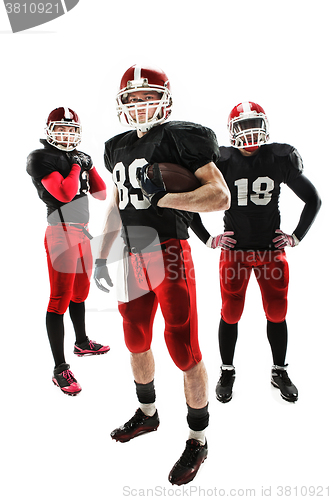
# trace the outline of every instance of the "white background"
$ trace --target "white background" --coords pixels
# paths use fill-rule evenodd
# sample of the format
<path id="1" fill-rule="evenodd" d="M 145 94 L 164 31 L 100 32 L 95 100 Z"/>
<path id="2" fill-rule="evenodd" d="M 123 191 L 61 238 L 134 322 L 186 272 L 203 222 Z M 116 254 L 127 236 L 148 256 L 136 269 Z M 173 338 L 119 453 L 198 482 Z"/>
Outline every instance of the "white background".
<path id="1" fill-rule="evenodd" d="M 155 2 L 83 0 L 72 11 L 48 24 L 12 35 L 4 6 L 0 6 L 1 85 L 2 275 L 1 451 L 3 455 L 1 487 L 4 499 L 51 500 L 61 498 L 106 500 L 131 495 L 170 496 L 184 494 L 193 497 L 232 495 L 231 489 L 239 490 L 239 496 L 250 496 L 246 489 L 254 489 L 257 496 L 279 496 L 278 486 L 292 487 L 290 498 L 311 497 L 309 487 L 331 487 L 331 360 L 332 340 L 330 283 L 332 278 L 330 205 L 332 180 L 331 24 L 332 10 L 330 1 L 229 2 L 220 0 Z M 252 277 L 240 328 L 235 360 L 237 375 L 233 400 L 224 406 L 214 398 L 220 363 L 217 336 L 221 305 L 218 278 L 218 251 L 209 250 L 192 234 L 190 239 L 196 268 L 201 349 L 209 375 L 210 398 L 209 457 L 185 493 L 167 481 L 169 471 L 182 452 L 187 438 L 186 410 L 181 372 L 173 365 L 163 341 L 163 322 L 158 312 L 155 324 L 153 347 L 156 360 L 156 391 L 161 423 L 159 430 L 126 444 L 114 443 L 109 436 L 110 431 L 130 418 L 138 406 L 114 291 L 107 295 L 98 290 L 93 282 L 87 304 L 87 327 L 90 338 L 110 345 L 111 351 L 105 356 L 78 359 L 72 354 L 74 334 L 66 314 L 66 355 L 71 368 L 84 390 L 77 398 L 68 398 L 51 384 L 53 362 L 45 330 L 45 315 L 49 290 L 43 241 L 47 213 L 24 169 L 28 152 L 38 147 L 49 110 L 62 105 L 74 108 L 82 119 L 84 135 L 81 149 L 90 154 L 111 192 L 111 177 L 103 165 L 103 146 L 106 139 L 124 130 L 116 119 L 114 98 L 122 73 L 135 62 L 160 66 L 168 75 L 173 89 L 174 107 L 172 118 L 198 122 L 215 130 L 220 144 L 228 145 L 226 122 L 231 107 L 246 99 L 262 104 L 270 120 L 272 141 L 289 143 L 298 148 L 305 164 L 305 175 L 315 184 L 323 200 L 323 207 L 305 240 L 296 248 L 287 250 L 291 271 L 288 314 L 289 344 L 287 360 L 291 377 L 300 390 L 297 404 L 287 404 L 270 384 L 271 356 L 265 330 L 265 321 L 258 286 Z M 284 185 L 281 197 L 282 229 L 290 234 L 296 226 L 303 205 Z M 108 202 L 91 201 L 91 231 L 95 236 L 101 233 Z M 213 235 L 221 231 L 223 213 L 204 215 L 203 220 Z"/>

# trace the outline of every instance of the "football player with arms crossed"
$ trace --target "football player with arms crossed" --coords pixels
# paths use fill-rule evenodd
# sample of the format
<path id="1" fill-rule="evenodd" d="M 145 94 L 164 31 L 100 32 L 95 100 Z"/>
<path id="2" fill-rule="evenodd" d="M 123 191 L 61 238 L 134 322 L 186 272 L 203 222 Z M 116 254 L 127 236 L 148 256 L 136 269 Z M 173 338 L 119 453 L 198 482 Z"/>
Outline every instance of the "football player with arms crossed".
<path id="1" fill-rule="evenodd" d="M 140 407 L 129 421 L 111 433 L 113 439 L 124 442 L 144 433 L 156 430 L 160 423 L 155 403 L 154 372 L 154 358 L 151 350 L 152 330 L 156 310 L 159 303 L 165 322 L 165 340 L 170 354 L 177 367 L 183 371 L 186 403 L 188 410 L 187 419 L 190 429 L 185 451 L 169 473 L 169 481 L 173 484 L 182 485 L 192 480 L 207 455 L 207 443 L 205 433 L 209 418 L 208 409 L 207 376 L 198 341 L 195 280 L 188 239 L 188 227 L 193 216 L 187 212 L 223 210 L 229 208 L 229 192 L 222 175 L 215 165 L 218 155 L 218 148 L 215 135 L 211 130 L 189 122 L 164 122 L 170 115 L 172 103 L 169 82 L 164 72 L 156 68 L 142 67 L 135 65 L 128 69 L 123 76 L 117 97 L 118 115 L 122 122 L 135 129 L 116 136 L 105 143 L 105 163 L 116 185 L 114 203 L 109 212 L 100 257 L 96 262 L 95 277 L 98 286 L 105 290 L 100 280 L 104 278 L 111 284 L 106 265 L 106 260 L 115 237 L 115 228 L 119 227 L 119 213 L 122 224 L 122 235 L 129 252 L 129 278 L 136 276 L 129 283 L 129 295 L 133 294 L 142 274 L 147 280 L 146 292 L 127 302 L 119 302 L 119 310 L 122 316 L 126 344 L 131 354 L 131 364 Z M 156 164 L 166 162 L 181 165 L 192 171 L 202 185 L 193 192 L 181 193 L 166 193 L 159 169 Z M 164 277 L 159 281 L 155 279 L 161 271 L 157 255 L 161 252 Z M 154 177 L 151 181 L 147 175 L 148 164 L 155 164 Z M 159 244 L 153 246 L 152 230 L 158 237 Z"/>
<path id="2" fill-rule="evenodd" d="M 285 361 L 287 346 L 287 327 L 286 320 L 289 273 L 285 247 L 294 247 L 304 238 L 315 218 L 321 204 L 317 191 L 308 179 L 304 176 L 302 159 L 295 148 L 287 144 L 272 143 L 266 144 L 269 138 L 268 121 L 262 106 L 252 102 L 243 102 L 233 108 L 228 119 L 228 126 L 232 147 L 220 147 L 220 156 L 217 165 L 226 180 L 231 193 L 231 206 L 224 216 L 225 232 L 213 238 L 209 234 L 201 225 L 197 214 L 195 225 L 191 226 L 202 240 L 211 248 L 221 247 L 220 266 L 220 281 L 222 300 L 222 306 L 219 330 L 219 344 L 222 361 L 221 376 L 216 387 L 216 398 L 224 404 L 232 399 L 232 390 L 235 378 L 234 354 L 238 333 L 238 324 L 243 312 L 246 291 L 251 273 L 253 269 L 261 291 L 264 310 L 267 320 L 267 335 L 272 352 L 273 364 L 271 375 L 271 384 L 279 389 L 282 397 L 289 402 L 295 402 L 298 398 L 298 390 L 289 378 Z M 297 226 L 292 235 L 286 234 L 280 229 L 280 213 L 278 207 L 281 183 L 285 183 L 305 204 Z"/>
<path id="3" fill-rule="evenodd" d="M 81 124 L 78 116 L 72 109 L 60 107 L 53 110 L 48 116 L 46 130 L 46 140 L 40 140 L 45 148 L 35 150 L 28 156 L 26 168 L 41 199 L 46 204 L 48 225 L 45 235 L 45 243 L 50 283 L 50 297 L 47 309 L 46 322 L 48 336 L 55 364 L 52 381 L 66 394 L 74 396 L 81 392 L 81 387 L 70 370 L 70 366 L 66 363 L 64 351 L 64 314 L 68 308 L 75 332 L 76 340 L 73 353 L 80 356 L 106 353 L 110 348 L 89 340 L 86 334 L 85 325 L 85 301 L 88 296 L 92 269 L 92 257 L 90 243 L 91 236 L 86 228 L 89 220 L 88 191 L 96 199 L 102 200 L 106 199 L 106 186 L 94 167 L 90 156 L 76 149 L 81 141 Z"/>

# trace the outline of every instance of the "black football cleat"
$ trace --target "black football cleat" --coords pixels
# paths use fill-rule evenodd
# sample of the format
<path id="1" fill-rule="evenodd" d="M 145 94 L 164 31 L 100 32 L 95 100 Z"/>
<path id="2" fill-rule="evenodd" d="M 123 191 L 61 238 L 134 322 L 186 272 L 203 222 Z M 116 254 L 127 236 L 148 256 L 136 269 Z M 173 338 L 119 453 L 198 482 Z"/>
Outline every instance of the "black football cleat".
<path id="1" fill-rule="evenodd" d="M 171 483 L 179 486 L 188 483 L 194 479 L 201 465 L 207 457 L 208 451 L 207 440 L 205 445 L 201 445 L 198 440 L 192 439 L 186 440 L 186 446 L 184 451 L 179 460 L 175 464 L 169 474 L 168 478 Z"/>
<path id="2" fill-rule="evenodd" d="M 221 375 L 216 386 L 216 397 L 220 402 L 225 403 L 229 402 L 232 398 L 232 392 L 233 386 L 235 379 L 235 369 L 231 364 L 229 368 L 225 368 L 226 365 L 222 365 L 221 370 Z"/>
<path id="3" fill-rule="evenodd" d="M 157 430 L 159 423 L 159 418 L 157 410 L 156 410 L 153 416 L 146 416 L 139 407 L 132 418 L 122 426 L 116 429 L 111 432 L 111 438 L 117 441 L 122 442 L 126 442 L 140 435 L 151 432 Z"/>
<path id="4" fill-rule="evenodd" d="M 298 399 L 298 391 L 294 384 L 291 381 L 288 375 L 286 368 L 289 365 L 281 366 L 273 365 L 271 375 L 271 382 L 273 386 L 279 389 L 281 394 L 282 398 L 289 402 L 296 402 Z"/>

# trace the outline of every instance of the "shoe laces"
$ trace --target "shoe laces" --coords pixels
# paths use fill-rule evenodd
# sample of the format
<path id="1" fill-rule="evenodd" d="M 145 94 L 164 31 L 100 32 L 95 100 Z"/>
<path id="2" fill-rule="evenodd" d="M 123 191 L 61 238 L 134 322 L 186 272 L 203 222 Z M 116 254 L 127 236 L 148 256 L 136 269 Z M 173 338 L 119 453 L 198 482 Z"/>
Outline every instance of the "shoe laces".
<path id="1" fill-rule="evenodd" d="M 150 418 L 150 417 L 146 415 L 139 409 L 138 409 L 130 420 L 124 424 L 124 427 L 130 427 L 134 424 L 142 422 L 143 419 Z"/>
<path id="2" fill-rule="evenodd" d="M 228 385 L 234 376 L 235 374 L 233 370 L 222 370 L 219 382 L 222 387 Z"/>
<path id="3" fill-rule="evenodd" d="M 70 384 L 76 381 L 75 380 L 73 373 L 69 370 L 65 370 L 67 371 L 62 372 L 62 375 Z"/>
<path id="4" fill-rule="evenodd" d="M 276 373 L 279 377 L 285 384 L 286 385 L 292 385 L 292 383 L 290 379 L 286 370 L 276 370 Z"/>
<path id="5" fill-rule="evenodd" d="M 201 446 L 198 442 L 198 441 L 192 439 L 187 441 L 185 450 L 179 460 L 179 463 L 184 466 L 188 466 L 192 461 L 193 456 L 198 452 L 201 447 Z"/>

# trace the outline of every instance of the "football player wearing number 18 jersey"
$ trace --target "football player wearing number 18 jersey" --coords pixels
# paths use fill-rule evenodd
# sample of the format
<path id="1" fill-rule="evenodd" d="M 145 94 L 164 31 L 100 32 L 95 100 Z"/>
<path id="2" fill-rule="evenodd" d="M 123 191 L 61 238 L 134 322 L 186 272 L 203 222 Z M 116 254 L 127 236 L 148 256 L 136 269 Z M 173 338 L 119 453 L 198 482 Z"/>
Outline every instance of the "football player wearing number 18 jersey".
<path id="1" fill-rule="evenodd" d="M 309 180 L 304 176 L 302 159 L 295 148 L 287 144 L 272 143 L 267 145 L 269 134 L 267 117 L 262 107 L 254 102 L 243 102 L 233 108 L 229 116 L 228 125 L 232 147 L 220 147 L 220 158 L 216 164 L 225 178 L 231 193 L 231 206 L 224 216 L 225 232 L 213 238 L 205 230 L 197 228 L 197 234 L 211 248 L 221 247 L 220 266 L 220 281 L 222 300 L 221 319 L 219 329 L 219 343 L 222 360 L 221 375 L 216 387 L 216 395 L 218 400 L 225 403 L 231 400 L 235 373 L 233 361 L 238 332 L 238 324 L 243 312 L 246 291 L 252 270 L 258 282 L 261 291 L 264 310 L 267 320 L 267 334 L 273 357 L 273 365 L 271 375 L 272 385 L 280 389 L 281 395 L 286 401 L 293 402 L 298 399 L 298 391 L 288 376 L 285 361 L 287 346 L 287 329 L 286 320 L 289 273 L 285 247 L 294 247 L 302 240 L 308 231 L 320 207 L 321 202 L 316 190 Z M 284 233 L 280 228 L 279 196 L 281 183 L 286 184 L 305 204 L 298 223 L 292 235 Z"/>
<path id="2" fill-rule="evenodd" d="M 169 482 L 179 485 L 187 483 L 193 479 L 207 455 L 205 432 L 208 422 L 207 376 L 198 341 L 195 280 L 190 248 L 187 239 L 193 211 L 215 211 L 229 208 L 230 194 L 222 175 L 215 165 L 219 153 L 215 135 L 211 130 L 196 124 L 185 122 L 166 122 L 172 107 L 170 84 L 164 72 L 158 69 L 135 65 L 127 70 L 123 76 L 117 98 L 118 115 L 126 124 L 135 129 L 116 136 L 105 143 L 105 166 L 112 174 L 115 185 L 115 200 L 108 215 L 100 256 L 96 263 L 95 278 L 97 284 L 102 290 L 101 277 L 110 283 L 106 263 L 119 223 L 119 213 L 122 225 L 122 234 L 127 250 L 128 271 L 126 281 L 129 298 L 119 302 L 119 310 L 122 316 L 126 346 L 131 353 L 131 361 L 137 395 L 140 405 L 133 417 L 122 426 L 114 430 L 110 435 L 114 440 L 124 442 L 143 434 L 157 429 L 159 422 L 155 401 L 154 374 L 154 359 L 151 348 L 153 321 L 159 304 L 165 323 L 164 337 L 170 354 L 175 364 L 184 374 L 185 397 L 188 411 L 187 420 L 190 430 L 184 453 L 169 473 Z M 164 162 L 177 164 L 187 168 L 199 179 L 201 186 L 192 192 L 180 193 L 167 193 L 158 170 L 151 181 L 146 174 L 147 165 Z"/>

